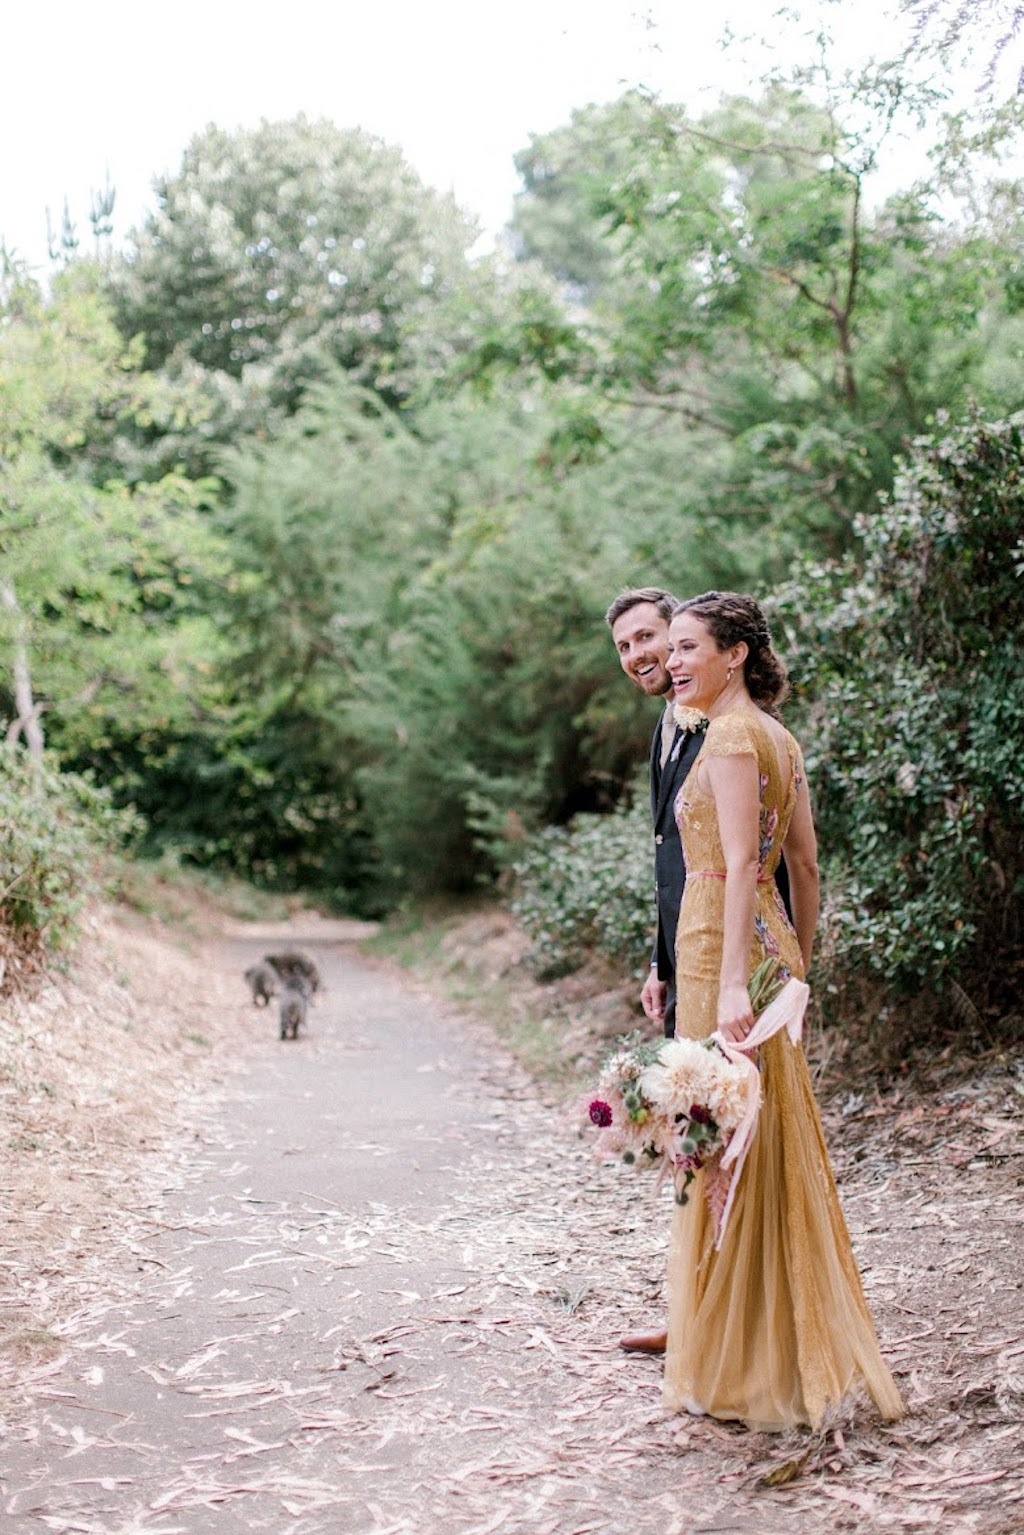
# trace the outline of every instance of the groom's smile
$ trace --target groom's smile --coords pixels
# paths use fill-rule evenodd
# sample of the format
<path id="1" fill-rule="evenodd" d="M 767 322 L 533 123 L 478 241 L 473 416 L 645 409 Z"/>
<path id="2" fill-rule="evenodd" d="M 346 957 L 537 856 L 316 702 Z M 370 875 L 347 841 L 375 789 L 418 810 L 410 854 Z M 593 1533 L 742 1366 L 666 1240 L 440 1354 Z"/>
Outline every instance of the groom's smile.
<path id="1" fill-rule="evenodd" d="M 622 669 L 640 690 L 651 696 L 662 696 L 672 685 L 665 665 L 668 654 L 668 623 L 653 603 L 638 603 L 619 616 L 611 629 Z"/>

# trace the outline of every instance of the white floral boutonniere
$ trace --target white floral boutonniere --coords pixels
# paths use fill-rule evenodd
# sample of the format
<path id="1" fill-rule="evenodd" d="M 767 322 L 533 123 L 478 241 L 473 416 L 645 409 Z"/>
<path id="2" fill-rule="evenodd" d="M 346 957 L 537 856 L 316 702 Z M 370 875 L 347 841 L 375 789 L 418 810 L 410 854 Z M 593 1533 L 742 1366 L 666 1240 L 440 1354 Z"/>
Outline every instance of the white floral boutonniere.
<path id="1" fill-rule="evenodd" d="M 685 732 L 699 732 L 704 731 L 708 728 L 710 721 L 702 712 L 696 709 L 676 704 L 673 708 L 673 716 L 677 725 Z"/>

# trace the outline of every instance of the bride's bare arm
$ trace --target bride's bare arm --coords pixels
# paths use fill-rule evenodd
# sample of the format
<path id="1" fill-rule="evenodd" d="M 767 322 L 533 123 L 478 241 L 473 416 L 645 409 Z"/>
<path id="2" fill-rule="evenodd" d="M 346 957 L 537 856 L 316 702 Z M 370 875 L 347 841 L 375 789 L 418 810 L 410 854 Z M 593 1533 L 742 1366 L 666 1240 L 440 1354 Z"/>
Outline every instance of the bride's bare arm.
<path id="1" fill-rule="evenodd" d="M 753 1016 L 747 986 L 756 902 L 756 885 L 758 869 L 759 787 L 757 759 L 752 753 L 711 757 L 707 764 L 708 781 L 714 795 L 726 870 L 722 953 L 717 1021 L 719 1032 L 728 1039 L 742 1040 L 753 1024 Z"/>
<path id="2" fill-rule="evenodd" d="M 795 928 L 806 970 L 810 965 L 819 912 L 819 877 L 816 836 L 806 781 L 800 781 L 794 811 L 783 849 L 790 882 L 790 898 Z"/>

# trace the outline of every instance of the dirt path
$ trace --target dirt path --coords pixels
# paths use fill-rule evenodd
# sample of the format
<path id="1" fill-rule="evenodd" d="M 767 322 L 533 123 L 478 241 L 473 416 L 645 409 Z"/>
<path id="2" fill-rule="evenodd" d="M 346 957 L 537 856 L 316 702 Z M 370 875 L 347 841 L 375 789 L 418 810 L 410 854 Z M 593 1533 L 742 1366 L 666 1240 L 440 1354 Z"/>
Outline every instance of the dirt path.
<path id="1" fill-rule="evenodd" d="M 318 1535 L 692 1535 L 941 1530 L 947 1535 L 1005 1535 L 1024 1527 L 1021 1408 L 1024 1403 L 1024 1328 L 1018 1272 L 1022 1216 L 1004 1162 L 977 1156 L 978 1140 L 943 1187 L 941 1158 L 918 1166 L 889 1137 L 886 1155 L 861 1156 L 873 1136 L 870 1104 L 852 1107 L 841 1172 L 856 1245 L 890 1359 L 913 1410 L 907 1422 L 887 1432 L 852 1418 L 816 1436 L 776 1439 L 705 1421 L 666 1418 L 659 1407 L 659 1362 L 622 1356 L 614 1344 L 622 1329 L 659 1320 L 668 1206 L 618 1168 L 595 1164 L 564 1105 L 552 1104 L 485 1033 L 323 933 L 313 947 L 327 983 L 303 1039 L 281 1045 L 272 1018 L 261 1015 L 247 1065 L 158 1195 L 146 1199 L 124 1248 L 117 1290 L 63 1321 L 64 1353 L 26 1379 L 29 1401 L 6 1440 L 2 1481 L 5 1533 L 81 1532 L 85 1535 L 232 1535 L 255 1531 Z M 262 932 L 225 945 L 222 965 L 236 974 L 266 947 Z"/>

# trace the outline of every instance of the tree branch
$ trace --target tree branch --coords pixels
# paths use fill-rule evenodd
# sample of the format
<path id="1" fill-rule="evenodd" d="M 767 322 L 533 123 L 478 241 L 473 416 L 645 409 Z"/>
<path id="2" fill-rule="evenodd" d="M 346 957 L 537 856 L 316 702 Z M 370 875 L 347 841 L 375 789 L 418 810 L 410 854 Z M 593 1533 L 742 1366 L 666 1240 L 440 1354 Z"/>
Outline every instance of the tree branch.
<path id="1" fill-rule="evenodd" d="M 12 581 L 5 580 L 0 583 L 0 602 L 11 615 L 13 661 L 14 697 L 18 715 L 10 724 L 7 734 L 8 743 L 15 741 L 23 734 L 31 759 L 37 764 L 42 761 L 45 743 L 40 718 L 44 705 L 34 703 L 29 662 L 26 624 Z"/>

